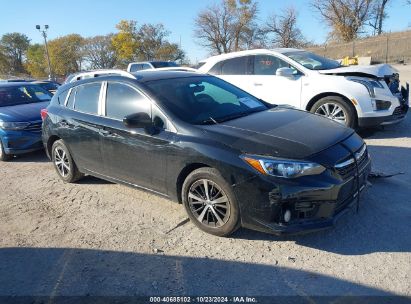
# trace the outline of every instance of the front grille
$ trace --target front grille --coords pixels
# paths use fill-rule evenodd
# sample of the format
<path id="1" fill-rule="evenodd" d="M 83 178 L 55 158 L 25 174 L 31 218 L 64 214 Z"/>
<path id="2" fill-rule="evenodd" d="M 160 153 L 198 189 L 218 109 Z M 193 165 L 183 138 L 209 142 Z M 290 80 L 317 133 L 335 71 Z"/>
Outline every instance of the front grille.
<path id="1" fill-rule="evenodd" d="M 336 165 L 335 168 L 339 175 L 343 177 L 344 178 L 354 175 L 356 169 L 355 168 L 355 163 L 353 158 L 351 158 L 347 160 Z M 364 168 L 368 162 L 369 158 L 367 147 L 364 145 L 355 153 L 359 170 L 361 172 Z"/>
<path id="2" fill-rule="evenodd" d="M 42 121 L 36 121 L 31 123 L 23 130 L 28 131 L 35 131 L 33 132 L 41 131 L 42 127 Z"/>

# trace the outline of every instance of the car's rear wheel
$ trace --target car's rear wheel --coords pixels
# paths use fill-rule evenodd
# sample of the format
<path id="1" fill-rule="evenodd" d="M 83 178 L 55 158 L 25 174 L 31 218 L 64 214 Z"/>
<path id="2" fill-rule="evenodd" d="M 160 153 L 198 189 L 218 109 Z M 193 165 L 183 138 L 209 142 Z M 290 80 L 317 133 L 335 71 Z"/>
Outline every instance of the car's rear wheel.
<path id="1" fill-rule="evenodd" d="M 216 169 L 212 168 L 201 168 L 192 172 L 186 179 L 182 188 L 182 199 L 185 208 L 191 221 L 199 228 L 208 233 L 219 236 L 228 236 L 238 229 L 240 225 L 240 214 L 238 204 L 230 185 L 226 182 Z"/>
<path id="2" fill-rule="evenodd" d="M 12 157 L 13 156 L 5 153 L 3 144 L 1 138 L 0 140 L 0 161 L 7 161 L 11 159 Z"/>
<path id="3" fill-rule="evenodd" d="M 310 111 L 313 113 L 321 115 L 331 119 L 339 123 L 351 128 L 355 129 L 357 125 L 357 117 L 355 108 L 347 102 L 342 98 L 338 96 L 329 96 L 321 99 L 316 102 L 312 107 Z"/>
<path id="4" fill-rule="evenodd" d="M 67 147 L 62 140 L 57 140 L 52 147 L 52 160 L 57 173 L 62 180 L 69 183 L 72 183 L 77 181 L 84 176 L 78 169 Z"/>

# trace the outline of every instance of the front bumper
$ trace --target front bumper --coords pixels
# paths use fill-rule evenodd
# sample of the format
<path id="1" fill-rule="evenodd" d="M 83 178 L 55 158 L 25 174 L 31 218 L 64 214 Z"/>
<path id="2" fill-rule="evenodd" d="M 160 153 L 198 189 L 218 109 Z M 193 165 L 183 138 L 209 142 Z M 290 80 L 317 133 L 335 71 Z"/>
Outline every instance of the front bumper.
<path id="1" fill-rule="evenodd" d="M 387 100 L 391 102 L 396 101 L 396 107 L 392 111 L 391 115 L 365 116 L 360 116 L 358 119 L 358 125 L 363 128 L 372 127 L 383 125 L 389 125 L 398 123 L 404 120 L 408 112 L 409 106 L 409 102 L 410 88 L 408 82 L 405 87 L 401 87 L 401 91 L 394 94 L 395 98 L 394 100 Z M 385 100 L 389 98 L 384 98 L 384 95 L 375 99 Z M 377 114 L 374 111 L 373 114 Z"/>
<path id="2" fill-rule="evenodd" d="M 369 158 L 360 168 L 358 181 L 360 186 L 358 190 L 356 174 L 343 178 L 330 169 L 318 176 L 307 176 L 294 181 L 286 180 L 279 184 L 278 180 L 257 176 L 239 185 L 234 188 L 239 203 L 243 227 L 251 229 L 278 235 L 306 233 L 326 229 L 331 227 L 357 203 L 357 196 L 366 186 L 368 176 L 371 170 L 371 162 Z M 287 211 L 291 212 L 291 220 L 287 223 L 283 217 Z"/>
<path id="3" fill-rule="evenodd" d="M 361 117 L 358 119 L 358 123 L 359 127 L 363 127 L 364 128 L 369 127 L 373 127 L 383 125 L 387 125 L 399 123 L 405 119 L 408 112 L 409 107 L 408 104 L 403 104 L 395 109 L 392 115 L 379 117 Z"/>
<path id="4" fill-rule="evenodd" d="M 1 139 L 3 144 L 4 150 L 6 154 L 14 155 L 26 153 L 43 149 L 43 146 L 41 136 L 41 131 L 6 131 L 2 130 L 0 133 Z"/>

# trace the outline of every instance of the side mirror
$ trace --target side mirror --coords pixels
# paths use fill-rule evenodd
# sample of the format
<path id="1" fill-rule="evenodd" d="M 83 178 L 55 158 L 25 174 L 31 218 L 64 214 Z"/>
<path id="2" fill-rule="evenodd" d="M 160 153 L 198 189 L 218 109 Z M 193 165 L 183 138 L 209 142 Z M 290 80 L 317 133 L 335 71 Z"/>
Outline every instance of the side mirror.
<path id="1" fill-rule="evenodd" d="M 139 113 L 133 114 L 126 116 L 123 120 L 124 125 L 129 128 L 146 128 L 152 126 L 152 122 L 151 118 L 147 113 L 141 112 Z"/>
<path id="2" fill-rule="evenodd" d="M 284 68 L 278 68 L 276 71 L 276 76 L 280 76 L 288 78 L 294 78 L 294 70 L 290 68 L 286 67 L 282 67 Z"/>

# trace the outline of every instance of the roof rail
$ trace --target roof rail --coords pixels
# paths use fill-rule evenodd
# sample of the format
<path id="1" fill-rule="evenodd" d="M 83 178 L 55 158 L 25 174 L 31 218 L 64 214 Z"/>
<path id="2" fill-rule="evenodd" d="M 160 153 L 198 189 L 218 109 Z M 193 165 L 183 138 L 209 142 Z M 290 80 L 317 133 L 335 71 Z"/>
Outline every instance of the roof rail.
<path id="1" fill-rule="evenodd" d="M 84 79 L 97 77 L 105 75 L 118 75 L 123 76 L 129 78 L 136 79 L 136 77 L 130 73 L 123 70 L 115 69 L 109 69 L 105 70 L 98 70 L 86 72 L 81 72 L 74 77 L 69 81 L 70 83 Z"/>

